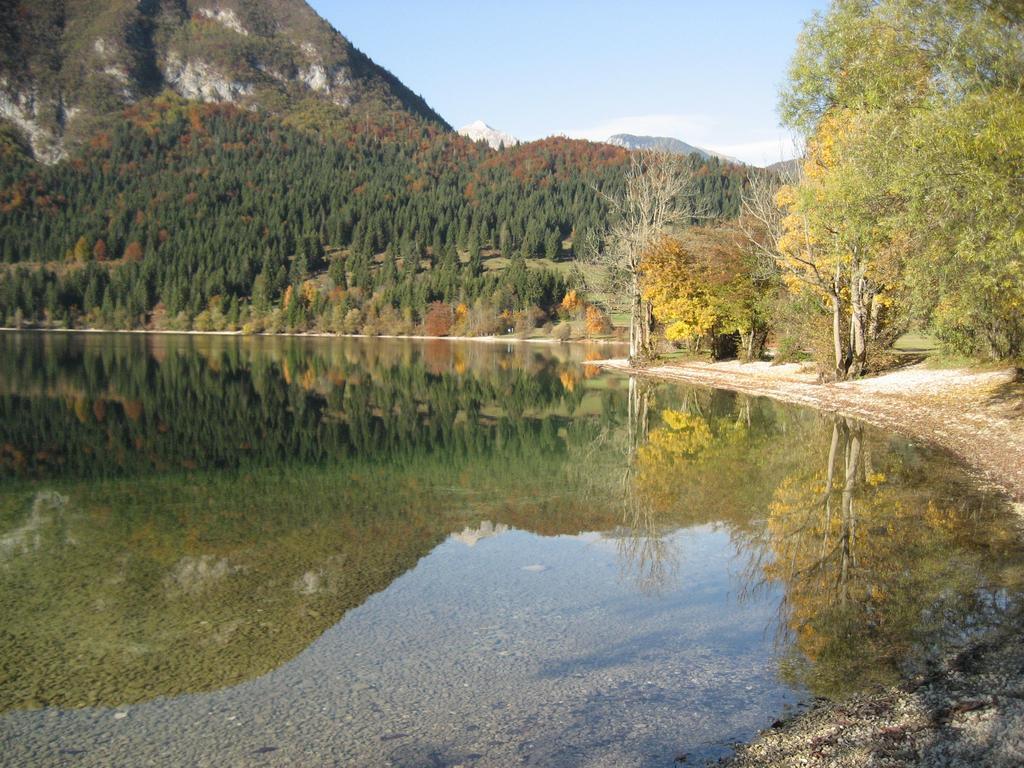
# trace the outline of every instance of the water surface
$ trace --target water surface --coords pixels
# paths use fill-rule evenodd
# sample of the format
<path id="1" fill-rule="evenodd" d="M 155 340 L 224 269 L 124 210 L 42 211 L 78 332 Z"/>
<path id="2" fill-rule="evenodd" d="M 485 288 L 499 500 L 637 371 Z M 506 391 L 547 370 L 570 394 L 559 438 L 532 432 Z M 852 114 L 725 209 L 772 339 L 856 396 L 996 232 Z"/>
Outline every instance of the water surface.
<path id="1" fill-rule="evenodd" d="M 734 393 L 631 381 L 583 364 L 613 352 L 603 347 L 436 342 L 8 333 L 0 342 L 0 765 L 665 765 L 719 755 L 799 702 L 891 682 L 999 617 L 1020 594 L 1024 561 L 1012 517 L 1002 499 L 978 490 L 947 455 L 853 422 Z"/>

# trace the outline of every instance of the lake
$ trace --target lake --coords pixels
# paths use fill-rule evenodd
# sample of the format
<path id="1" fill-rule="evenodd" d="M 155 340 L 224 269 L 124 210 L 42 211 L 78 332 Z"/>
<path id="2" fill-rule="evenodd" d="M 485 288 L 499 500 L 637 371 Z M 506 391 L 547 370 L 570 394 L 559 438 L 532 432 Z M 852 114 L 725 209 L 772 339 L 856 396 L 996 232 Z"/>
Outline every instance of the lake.
<path id="1" fill-rule="evenodd" d="M 947 454 L 850 420 L 730 392 L 632 380 L 585 364 L 622 351 L 608 346 L 401 340 L 0 333 L 0 765 L 668 766 L 718 757 L 795 706 L 897 681 L 1001 618 L 1024 586 L 1024 557 L 1014 517 L 1004 499 L 983 490 Z"/>

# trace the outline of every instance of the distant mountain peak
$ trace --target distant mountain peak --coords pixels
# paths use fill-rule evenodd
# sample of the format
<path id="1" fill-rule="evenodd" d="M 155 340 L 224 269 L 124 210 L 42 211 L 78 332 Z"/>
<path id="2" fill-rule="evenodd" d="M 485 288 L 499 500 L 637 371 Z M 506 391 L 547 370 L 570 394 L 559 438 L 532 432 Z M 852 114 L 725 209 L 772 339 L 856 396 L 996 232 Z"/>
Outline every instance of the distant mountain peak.
<path id="1" fill-rule="evenodd" d="M 675 154 L 696 154 L 705 158 L 715 158 L 738 164 L 742 162 L 735 158 L 710 150 L 691 145 L 674 137 L 642 136 L 622 133 L 611 136 L 606 143 L 631 150 L 646 149 L 655 149 Z"/>
<path id="2" fill-rule="evenodd" d="M 485 141 L 492 149 L 497 149 L 502 145 L 509 147 L 520 143 L 519 139 L 507 133 L 494 128 L 489 125 L 482 120 L 477 120 L 459 129 L 458 133 L 474 141 Z"/>

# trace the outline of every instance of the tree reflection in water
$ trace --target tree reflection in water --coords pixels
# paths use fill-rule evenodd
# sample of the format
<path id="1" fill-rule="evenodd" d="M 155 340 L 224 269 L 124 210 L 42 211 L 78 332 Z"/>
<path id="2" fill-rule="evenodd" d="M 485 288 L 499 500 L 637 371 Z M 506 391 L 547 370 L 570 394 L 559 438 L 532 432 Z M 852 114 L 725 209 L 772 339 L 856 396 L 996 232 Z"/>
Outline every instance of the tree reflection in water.
<path id="1" fill-rule="evenodd" d="M 628 456 L 623 475 L 621 494 L 622 504 L 622 530 L 617 542 L 622 575 L 642 593 L 653 594 L 667 591 L 676 585 L 679 568 L 679 551 L 671 536 L 675 529 L 665 518 L 659 519 L 658 511 L 649 501 L 648 497 L 637 490 L 638 473 L 642 471 L 646 459 L 645 452 L 651 450 L 651 437 L 649 429 L 649 412 L 652 387 L 648 381 L 631 376 L 629 384 L 628 407 Z"/>
<path id="2" fill-rule="evenodd" d="M 780 633 L 789 652 L 785 669 L 789 679 L 803 683 L 822 695 L 841 695 L 874 683 L 893 683 L 907 659 L 923 662 L 938 649 L 1000 619 L 1011 602 L 1018 602 L 1022 586 L 1020 545 L 1009 526 L 1004 500 L 969 488 L 960 473 L 952 473 L 931 455 L 889 451 L 876 434 L 849 419 L 834 419 L 825 467 L 808 461 L 784 478 L 775 490 L 760 545 L 770 550 L 770 560 L 762 570 L 763 579 L 785 585 L 785 598 L 781 608 Z"/>
<path id="3" fill-rule="evenodd" d="M 645 591 L 670 576 L 687 553 L 677 551 L 665 534 L 680 525 L 713 524 L 725 526 L 744 558 L 740 597 L 751 598 L 774 586 L 783 587 L 776 635 L 787 681 L 809 687 L 816 695 L 837 696 L 877 683 L 894 683 L 907 662 L 926 663 L 929 654 L 1000 618 L 1019 597 L 1024 580 L 1023 555 L 1005 500 L 978 489 L 941 453 L 917 447 L 848 419 L 780 409 L 744 396 L 691 390 L 656 396 L 671 407 L 658 408 L 657 425 L 649 428 L 651 399 L 640 391 L 631 400 L 630 460 L 623 495 L 623 524 L 633 532 L 619 544 L 624 566 Z"/>

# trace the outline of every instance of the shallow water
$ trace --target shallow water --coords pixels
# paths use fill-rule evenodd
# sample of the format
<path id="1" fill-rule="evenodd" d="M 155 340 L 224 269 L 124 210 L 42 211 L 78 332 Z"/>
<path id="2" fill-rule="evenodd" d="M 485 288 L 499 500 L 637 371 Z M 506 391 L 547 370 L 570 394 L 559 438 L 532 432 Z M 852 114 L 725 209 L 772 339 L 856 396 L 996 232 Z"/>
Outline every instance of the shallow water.
<path id="1" fill-rule="evenodd" d="M 726 392 L 635 382 L 582 365 L 612 352 L 602 347 L 396 341 L 0 334 L 0 765 L 665 765 L 719 755 L 799 702 L 892 681 L 1003 614 L 1020 593 L 1024 563 L 1012 517 L 1002 499 L 979 491 L 948 456 L 853 422 Z"/>

